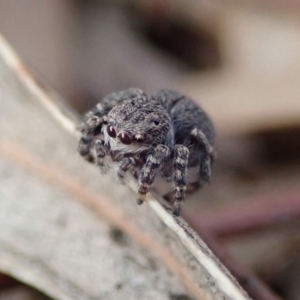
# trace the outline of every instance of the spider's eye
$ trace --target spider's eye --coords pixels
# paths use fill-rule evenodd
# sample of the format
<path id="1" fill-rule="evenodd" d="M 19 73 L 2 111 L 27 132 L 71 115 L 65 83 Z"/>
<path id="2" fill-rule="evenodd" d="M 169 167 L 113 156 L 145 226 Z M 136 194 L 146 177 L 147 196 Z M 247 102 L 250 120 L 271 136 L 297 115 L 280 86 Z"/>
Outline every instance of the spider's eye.
<path id="1" fill-rule="evenodd" d="M 118 136 L 118 137 L 122 143 L 128 145 L 132 143 L 132 141 L 131 137 L 124 133 L 123 133 Z"/>
<path id="2" fill-rule="evenodd" d="M 135 140 L 139 143 L 143 143 L 145 141 L 144 137 L 143 137 L 139 135 L 136 137 L 135 136 Z"/>
<path id="3" fill-rule="evenodd" d="M 157 125 L 159 125 L 160 122 L 158 120 L 154 120 L 154 124 Z"/>
<path id="4" fill-rule="evenodd" d="M 107 128 L 107 132 L 110 137 L 115 138 L 116 137 L 116 133 L 115 129 L 111 126 L 108 126 Z"/>

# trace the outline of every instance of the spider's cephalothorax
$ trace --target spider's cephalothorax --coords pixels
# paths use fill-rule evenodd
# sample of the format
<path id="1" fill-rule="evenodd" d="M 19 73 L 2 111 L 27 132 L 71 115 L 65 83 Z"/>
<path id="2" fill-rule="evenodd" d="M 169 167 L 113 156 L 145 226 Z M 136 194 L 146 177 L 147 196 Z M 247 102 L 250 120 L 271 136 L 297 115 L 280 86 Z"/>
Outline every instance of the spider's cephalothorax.
<path id="1" fill-rule="evenodd" d="M 102 171 L 106 171 L 108 167 L 107 155 L 118 165 L 117 176 L 122 180 L 128 171 L 135 175 L 139 180 L 138 203 L 142 203 L 147 193 L 153 184 L 159 185 L 162 181 L 173 182 L 172 196 L 174 214 L 178 215 L 180 211 L 180 204 L 184 200 L 187 189 L 195 189 L 210 181 L 213 158 L 214 129 L 212 123 L 204 111 L 191 100 L 185 96 L 176 92 L 168 90 L 159 90 L 147 95 L 139 89 L 133 88 L 121 92 L 110 94 L 85 115 L 85 119 L 81 127 L 82 135 L 79 144 L 79 153 L 90 161 L 95 161 Z"/>

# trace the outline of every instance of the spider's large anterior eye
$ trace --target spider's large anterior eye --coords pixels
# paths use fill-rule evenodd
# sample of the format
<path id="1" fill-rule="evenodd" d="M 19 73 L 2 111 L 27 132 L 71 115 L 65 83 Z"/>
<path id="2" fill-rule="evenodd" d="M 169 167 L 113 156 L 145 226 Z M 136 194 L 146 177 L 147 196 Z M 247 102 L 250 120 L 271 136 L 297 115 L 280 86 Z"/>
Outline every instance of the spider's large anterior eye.
<path id="1" fill-rule="evenodd" d="M 111 126 L 108 126 L 107 128 L 107 132 L 110 137 L 115 138 L 116 137 L 116 133 L 115 129 Z"/>
<path id="2" fill-rule="evenodd" d="M 132 141 L 131 137 L 124 133 L 123 133 L 118 136 L 118 137 L 122 143 L 127 145 L 132 143 Z"/>

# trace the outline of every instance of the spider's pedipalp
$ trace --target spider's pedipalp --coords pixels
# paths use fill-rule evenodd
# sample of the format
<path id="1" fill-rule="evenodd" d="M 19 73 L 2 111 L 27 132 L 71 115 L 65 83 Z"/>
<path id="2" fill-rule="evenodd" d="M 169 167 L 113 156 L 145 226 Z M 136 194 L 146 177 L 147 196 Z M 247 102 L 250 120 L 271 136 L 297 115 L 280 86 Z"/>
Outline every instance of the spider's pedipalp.
<path id="1" fill-rule="evenodd" d="M 134 167 L 135 163 L 135 161 L 133 157 L 125 157 L 121 162 L 118 169 L 117 175 L 121 182 L 123 182 L 124 176 L 125 178 L 125 173 L 129 170 Z"/>
<path id="2" fill-rule="evenodd" d="M 174 177 L 175 191 L 174 196 L 173 213 L 178 216 L 180 214 L 180 210 L 181 202 L 184 200 L 186 192 L 187 180 L 187 168 L 189 156 L 189 152 L 188 148 L 182 145 L 175 145 L 174 169 Z"/>
<path id="3" fill-rule="evenodd" d="M 160 144 L 155 147 L 155 148 L 152 152 L 147 158 L 145 165 L 143 167 L 140 172 L 139 179 L 138 200 L 138 204 L 142 204 L 145 199 L 145 197 L 154 181 L 157 172 L 162 165 L 169 157 L 171 152 L 169 148 L 164 145 Z"/>

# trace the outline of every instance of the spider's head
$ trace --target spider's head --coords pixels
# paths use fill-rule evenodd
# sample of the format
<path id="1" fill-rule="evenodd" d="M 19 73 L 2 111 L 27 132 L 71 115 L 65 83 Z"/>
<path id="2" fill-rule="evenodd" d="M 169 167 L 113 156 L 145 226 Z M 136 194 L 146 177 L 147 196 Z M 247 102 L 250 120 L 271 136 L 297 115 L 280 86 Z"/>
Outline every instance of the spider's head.
<path id="1" fill-rule="evenodd" d="M 138 152 L 146 150 L 158 144 L 169 144 L 173 139 L 173 132 L 170 118 L 166 110 L 159 104 L 155 101 L 148 99 L 142 102 L 132 99 L 134 100 L 126 100 L 116 106 L 109 112 L 106 127 L 105 125 L 103 131 L 106 143 L 109 144 L 112 150 L 118 150 L 126 152 Z"/>

